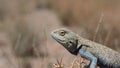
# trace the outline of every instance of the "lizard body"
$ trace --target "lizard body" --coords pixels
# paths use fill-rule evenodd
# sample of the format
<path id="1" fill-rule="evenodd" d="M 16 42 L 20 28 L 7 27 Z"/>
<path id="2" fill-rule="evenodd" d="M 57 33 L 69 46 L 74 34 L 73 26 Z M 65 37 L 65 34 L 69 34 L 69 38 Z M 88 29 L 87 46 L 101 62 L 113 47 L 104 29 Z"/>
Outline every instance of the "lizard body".
<path id="1" fill-rule="evenodd" d="M 57 29 L 53 31 L 52 30 L 51 36 L 58 42 L 62 45 L 71 53 L 75 55 L 80 54 L 81 56 L 82 57 L 87 59 L 90 60 L 90 64 L 88 66 L 91 68 L 96 68 L 96 65 L 100 66 L 101 68 L 105 67 L 106 68 L 120 68 L 120 53 L 117 52 L 110 48 L 103 45 L 89 40 L 81 37 L 77 34 L 73 32 L 72 31 L 65 28 L 59 28 L 61 29 Z"/>

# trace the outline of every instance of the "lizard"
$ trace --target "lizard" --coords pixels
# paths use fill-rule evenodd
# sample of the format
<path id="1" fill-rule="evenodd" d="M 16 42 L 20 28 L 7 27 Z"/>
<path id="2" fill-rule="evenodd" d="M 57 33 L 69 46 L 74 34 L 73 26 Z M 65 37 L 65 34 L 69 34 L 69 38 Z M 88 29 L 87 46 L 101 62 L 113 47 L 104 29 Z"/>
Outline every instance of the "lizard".
<path id="1" fill-rule="evenodd" d="M 68 50 L 71 54 L 76 55 L 80 54 L 81 57 L 86 59 L 90 61 L 89 65 L 85 65 L 84 68 L 96 68 L 96 66 L 99 66 L 101 68 L 120 68 L 120 53 L 106 46 L 95 42 L 87 39 L 80 36 L 74 32 L 66 28 L 58 28 L 60 29 L 56 29 L 51 32 L 51 35 L 53 38 L 54 39 Z"/>

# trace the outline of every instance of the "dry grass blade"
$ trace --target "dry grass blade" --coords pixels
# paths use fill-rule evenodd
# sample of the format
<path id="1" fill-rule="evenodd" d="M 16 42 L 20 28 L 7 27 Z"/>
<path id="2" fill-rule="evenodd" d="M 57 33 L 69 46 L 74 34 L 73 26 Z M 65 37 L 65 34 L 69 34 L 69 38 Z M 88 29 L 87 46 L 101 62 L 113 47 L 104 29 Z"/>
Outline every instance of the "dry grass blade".
<path id="1" fill-rule="evenodd" d="M 64 68 L 64 65 L 62 64 L 63 56 L 60 60 L 60 61 L 57 59 L 56 58 L 57 64 L 53 64 L 53 68 Z"/>
<path id="2" fill-rule="evenodd" d="M 80 66 L 78 67 L 83 68 L 82 66 L 88 63 L 86 61 L 84 58 L 81 58 L 80 61 Z"/>
<path id="3" fill-rule="evenodd" d="M 70 67 L 70 68 L 74 68 L 75 63 L 78 57 L 76 57 L 73 61 Z"/>
<path id="4" fill-rule="evenodd" d="M 93 41 L 97 40 L 96 39 L 97 34 L 99 31 L 99 29 L 101 25 L 104 15 L 102 12 L 97 26 L 97 27 L 95 31 L 95 33 L 93 37 Z"/>
<path id="5" fill-rule="evenodd" d="M 48 52 L 47 43 L 47 29 L 45 28 L 44 30 L 43 28 L 44 38 L 45 36 L 44 40 L 46 41 L 45 46 L 46 52 L 46 56 L 48 56 Z"/>
<path id="6" fill-rule="evenodd" d="M 36 36 L 34 36 L 32 45 L 33 47 L 34 52 L 37 57 L 40 57 L 39 52 L 39 51 L 36 47 Z"/>
<path id="7" fill-rule="evenodd" d="M 109 40 L 111 32 L 111 30 L 109 30 L 105 39 L 104 44 L 105 45 L 107 45 L 107 43 Z"/>
<path id="8" fill-rule="evenodd" d="M 73 61 L 70 67 L 71 68 L 83 68 L 83 66 L 87 64 L 87 62 L 84 58 L 78 57 L 76 57 Z"/>
<path id="9" fill-rule="evenodd" d="M 15 46 L 15 51 L 17 49 L 17 45 L 19 45 L 21 37 L 21 34 L 18 34 L 17 39 Z"/>

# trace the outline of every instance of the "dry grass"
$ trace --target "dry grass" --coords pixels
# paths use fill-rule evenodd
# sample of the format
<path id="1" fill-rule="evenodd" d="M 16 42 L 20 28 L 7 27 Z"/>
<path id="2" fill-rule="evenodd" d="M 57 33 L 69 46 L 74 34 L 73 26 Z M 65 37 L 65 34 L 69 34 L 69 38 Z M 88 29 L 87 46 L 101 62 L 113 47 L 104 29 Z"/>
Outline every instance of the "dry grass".
<path id="1" fill-rule="evenodd" d="M 54 47 L 55 43 L 48 39 L 47 34 L 49 34 L 50 33 L 46 32 L 48 28 L 47 27 L 51 28 L 54 26 L 46 25 L 46 29 L 42 28 L 44 29 L 41 28 L 42 31 L 38 32 L 42 36 L 39 38 L 43 41 L 39 40 L 38 34 L 33 32 L 35 31 L 30 29 L 34 27 L 30 27 L 27 25 L 31 23 L 24 24 L 27 22 L 24 19 L 25 16 L 35 12 L 44 8 L 49 8 L 49 9 L 54 11 L 57 13 L 58 17 L 62 22 L 62 24 L 71 28 L 75 27 L 78 32 L 83 30 L 84 28 L 84 31 L 86 34 L 83 33 L 85 37 L 98 42 L 102 44 L 106 45 L 114 49 L 120 50 L 119 49 L 120 42 L 119 44 L 120 38 L 120 28 L 119 30 L 120 24 L 119 25 L 120 19 L 120 17 L 119 0 L 114 1 L 114 2 L 111 0 L 105 0 L 107 1 L 101 0 L 102 1 L 94 0 L 48 0 L 29 0 L 31 1 L 23 0 L 10 0 L 12 1 L 6 0 L 1 0 L 0 3 L 0 32 L 5 32 L 8 36 L 11 43 L 10 44 L 11 49 L 12 53 L 5 53 L 8 55 L 12 55 L 12 57 L 10 56 L 7 57 L 10 63 L 11 61 L 14 68 L 18 68 L 22 66 L 25 66 L 26 68 L 30 66 L 30 67 L 34 66 L 35 65 L 29 66 L 31 65 L 31 61 L 33 58 L 38 58 L 38 57 L 43 59 L 44 58 L 46 60 L 40 60 L 37 64 L 36 66 L 39 66 L 39 63 L 42 64 L 41 68 L 51 68 L 53 63 L 54 63 L 55 59 L 57 56 L 61 56 L 61 54 L 64 49 L 59 49 L 59 47 L 57 45 L 58 49 Z M 55 68 L 65 68 L 69 67 L 67 66 L 70 62 L 69 68 L 82 68 L 84 64 L 88 63 L 84 59 L 76 57 L 72 62 L 66 61 L 66 58 L 71 59 L 72 61 L 73 57 L 71 58 L 72 55 L 70 55 L 66 52 L 65 51 L 66 57 L 59 59 L 61 60 L 55 60 L 58 62 L 52 66 Z M 36 57 L 33 57 L 28 59 L 26 58 L 20 58 L 16 57 L 16 55 L 21 57 L 24 56 L 29 55 L 33 56 L 32 53 L 33 51 Z M 38 20 L 40 25 L 45 23 L 47 22 L 45 22 Z M 47 54 L 41 51 L 42 49 L 46 49 L 44 50 L 48 53 Z M 101 13 L 101 12 L 104 13 L 104 19 L 103 17 Z M 44 47 L 38 47 L 39 44 Z M 58 53 L 52 52 L 52 51 L 52 50 L 57 52 Z M 42 42 L 45 42 L 45 44 L 42 44 Z M 9 60 L 12 58 L 14 58 L 13 60 Z M 37 27 L 42 27 L 38 25 Z M 38 19 L 40 18 L 36 18 L 35 20 Z M 42 20 L 47 20 L 47 18 L 45 19 Z M 52 18 L 50 17 L 48 18 L 50 19 Z M 37 21 L 33 22 L 33 24 Z M 40 30 L 40 28 L 37 29 Z M 47 57 L 45 56 L 46 54 L 47 56 Z M 43 62 L 45 63 L 40 63 Z M 93 37 L 94 35 L 94 39 Z"/>
<path id="2" fill-rule="evenodd" d="M 64 64 L 62 63 L 63 57 L 59 60 L 57 59 L 56 58 L 57 64 L 53 64 L 53 68 L 64 68 Z"/>
<path id="3" fill-rule="evenodd" d="M 84 65 L 88 64 L 88 61 L 83 58 L 80 57 L 80 56 L 76 56 L 78 57 L 75 57 L 73 61 L 72 60 L 71 65 L 68 66 L 70 67 L 66 67 L 64 63 L 63 65 L 62 59 L 63 61 L 62 57 L 59 62 L 58 58 L 56 61 L 58 62 L 55 64 L 53 64 L 53 68 L 83 68 L 84 66 Z"/>
<path id="4" fill-rule="evenodd" d="M 100 27 L 102 23 L 103 17 L 104 16 L 102 12 L 100 18 L 101 19 L 99 19 L 97 27 L 93 36 L 94 36 L 93 39 L 94 42 L 96 38 L 99 31 Z"/>

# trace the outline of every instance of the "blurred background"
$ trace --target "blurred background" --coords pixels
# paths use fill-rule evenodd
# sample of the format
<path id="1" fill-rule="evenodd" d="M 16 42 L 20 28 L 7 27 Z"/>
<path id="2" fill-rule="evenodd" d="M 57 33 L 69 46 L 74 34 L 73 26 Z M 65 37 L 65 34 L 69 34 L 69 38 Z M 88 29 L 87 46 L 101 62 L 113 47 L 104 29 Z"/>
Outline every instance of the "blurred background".
<path id="1" fill-rule="evenodd" d="M 79 34 L 81 36 L 88 39 L 93 40 L 94 38 L 94 41 L 107 46 L 120 52 L 119 47 L 120 49 L 120 0 L 0 0 L 0 68 L 70 68 L 71 65 L 73 61 L 76 56 L 72 55 L 66 50 L 58 43 L 54 40 L 51 38 L 50 33 L 52 30 L 63 27 L 68 28 Z M 59 61 L 62 57 L 62 60 L 61 67 L 57 66 L 60 61 Z M 74 68 L 81 68 L 79 67 L 71 67 Z"/>

